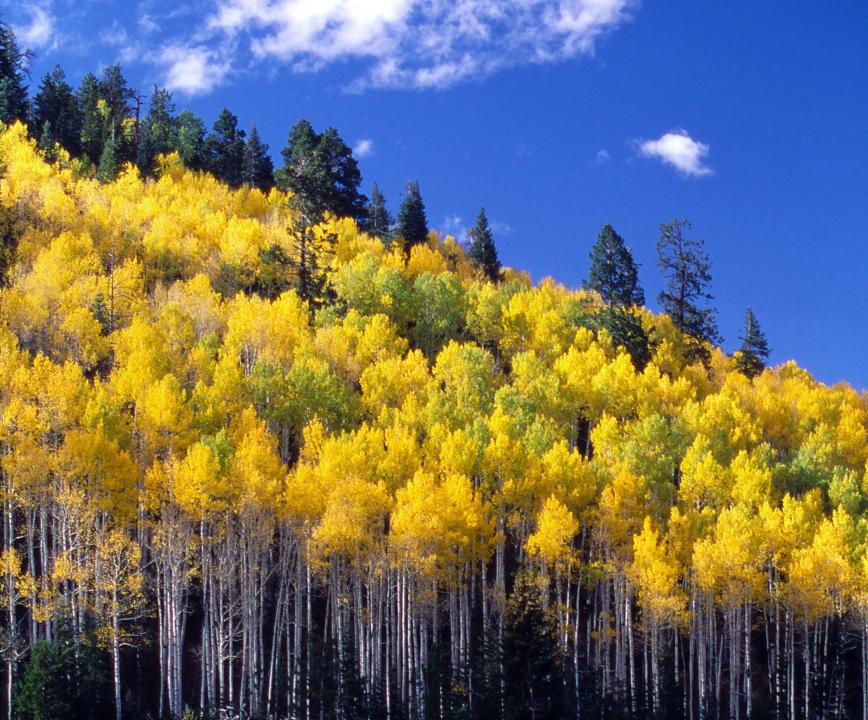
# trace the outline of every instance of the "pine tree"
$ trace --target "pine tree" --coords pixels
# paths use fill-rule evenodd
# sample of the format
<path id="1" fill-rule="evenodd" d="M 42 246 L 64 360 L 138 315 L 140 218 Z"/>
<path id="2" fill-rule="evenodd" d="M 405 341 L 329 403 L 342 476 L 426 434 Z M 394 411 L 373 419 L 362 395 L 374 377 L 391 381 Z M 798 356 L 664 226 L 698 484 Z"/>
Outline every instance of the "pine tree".
<path id="1" fill-rule="evenodd" d="M 40 640 L 34 643 L 15 689 L 16 715 L 21 720 L 92 720 L 108 717 L 111 710 L 107 668 L 104 651 L 96 647 L 89 631 L 79 638 L 75 637 L 70 622 L 62 616 L 56 626 L 56 632 L 52 642 Z"/>
<path id="2" fill-rule="evenodd" d="M 202 170 L 206 167 L 205 128 L 203 120 L 189 110 L 183 110 L 177 118 L 177 148 L 185 167 L 195 170 Z"/>
<path id="3" fill-rule="evenodd" d="M 316 133 L 310 123 L 303 118 L 291 128 L 287 144 L 281 152 L 284 163 L 274 174 L 278 189 L 293 192 L 295 205 L 311 223 L 317 222 L 327 211 L 338 217 L 350 217 L 363 222 L 366 212 L 366 198 L 359 191 L 361 175 L 351 150 L 343 141 L 334 128 L 329 128 L 321 135 Z"/>
<path id="4" fill-rule="evenodd" d="M 386 206 L 385 198 L 380 189 L 378 184 L 374 183 L 371 192 L 371 197 L 367 207 L 367 219 L 365 225 L 365 230 L 371 235 L 380 238 L 385 241 L 390 240 L 393 219 Z"/>
<path id="5" fill-rule="evenodd" d="M 83 79 L 76 98 L 81 118 L 81 129 L 79 147 L 91 164 L 96 165 L 101 159 L 104 141 L 103 132 L 103 118 L 100 111 L 99 81 L 93 73 L 87 73 Z"/>
<path id="6" fill-rule="evenodd" d="M 242 183 L 242 169 L 245 144 L 244 141 L 245 135 L 244 131 L 238 129 L 238 118 L 225 107 L 213 125 L 213 131 L 208 137 L 205 143 L 205 152 L 207 159 L 207 167 L 214 176 L 234 188 L 240 187 Z"/>
<path id="7" fill-rule="evenodd" d="M 518 572 L 504 616 L 502 657 L 504 676 L 506 717 L 518 719 L 554 720 L 565 717 L 564 686 L 562 671 L 562 660 L 556 634 L 553 629 L 551 621 L 541 603 L 539 582 L 529 570 Z"/>
<path id="8" fill-rule="evenodd" d="M 28 108 L 27 87 L 25 83 L 26 70 L 25 65 L 30 55 L 19 48 L 12 28 L 0 19 L 0 122 L 8 124 L 17 120 L 26 121 Z"/>
<path id="9" fill-rule="evenodd" d="M 470 230 L 470 243 L 468 249 L 468 255 L 492 282 L 496 282 L 500 276 L 501 267 L 493 237 L 484 207 L 482 207 L 478 214 L 475 227 Z"/>
<path id="10" fill-rule="evenodd" d="M 746 311 L 745 318 L 745 326 L 742 334 L 739 339 L 743 342 L 736 354 L 736 364 L 740 372 L 750 378 L 754 377 L 762 372 L 766 367 L 765 363 L 768 358 L 770 352 L 767 340 L 750 306 Z"/>
<path id="11" fill-rule="evenodd" d="M 151 97 L 148 115 L 141 124 L 136 161 L 139 168 L 146 175 L 150 175 L 153 171 L 157 156 L 174 151 L 178 145 L 178 133 L 177 120 L 174 115 L 175 108 L 172 98 L 172 93 L 165 89 L 155 86 Z"/>
<path id="12" fill-rule="evenodd" d="M 81 153 L 81 141 L 82 119 L 75 93 L 67 81 L 65 74 L 60 65 L 56 65 L 52 71 L 44 76 L 32 104 L 31 129 L 39 138 L 40 147 L 47 152 L 51 146 L 55 141 L 75 157 Z"/>
<path id="13" fill-rule="evenodd" d="M 658 301 L 672 320 L 676 328 L 688 337 L 688 359 L 707 361 L 708 351 L 704 344 L 720 342 L 715 316 L 716 310 L 712 307 L 702 307 L 701 303 L 714 299 L 708 289 L 711 281 L 710 262 L 704 248 L 704 241 L 686 238 L 684 232 L 692 228 L 688 221 L 674 219 L 669 223 L 661 225 L 661 235 L 657 243 L 658 265 L 666 280 L 666 287 L 658 294 Z"/>
<path id="14" fill-rule="evenodd" d="M 651 351 L 652 347 L 650 339 L 642 324 L 641 320 L 630 308 L 620 305 L 610 305 L 599 311 L 596 317 L 598 327 L 606 330 L 612 338 L 617 347 L 623 347 L 630 355 L 637 370 L 642 371 L 651 359 Z"/>
<path id="15" fill-rule="evenodd" d="M 119 168 L 119 143 L 115 140 L 109 138 L 104 145 L 97 172 L 97 177 L 103 182 L 112 182 L 117 176 Z"/>
<path id="16" fill-rule="evenodd" d="M 133 92 L 129 87 L 120 65 L 114 64 L 105 68 L 102 77 L 98 83 L 98 92 L 99 98 L 98 111 L 102 118 L 102 153 L 100 157 L 100 165 L 102 165 L 102 157 L 105 153 L 106 145 L 110 143 L 114 146 L 112 150 L 117 167 L 128 161 L 134 161 L 133 148 L 128 132 L 127 120 L 131 117 L 130 101 L 133 97 Z"/>
<path id="17" fill-rule="evenodd" d="M 643 306 L 645 301 L 644 293 L 638 282 L 637 267 L 630 251 L 623 239 L 608 223 L 603 227 L 590 253 L 591 266 L 588 280 L 584 284 L 586 288 L 597 291 L 608 305 L 631 306 L 629 305 Z"/>
<path id="18" fill-rule="evenodd" d="M 268 152 L 268 145 L 262 142 L 255 124 L 254 124 L 244 146 L 242 169 L 242 182 L 267 193 L 274 186 L 273 164 Z"/>
<path id="19" fill-rule="evenodd" d="M 397 233 L 402 237 L 405 251 L 409 254 L 411 248 L 415 245 L 425 243 L 428 235 L 428 228 L 425 207 L 421 195 L 418 181 L 414 180 L 407 183 L 406 188 L 406 193 L 399 210 L 397 222 Z"/>

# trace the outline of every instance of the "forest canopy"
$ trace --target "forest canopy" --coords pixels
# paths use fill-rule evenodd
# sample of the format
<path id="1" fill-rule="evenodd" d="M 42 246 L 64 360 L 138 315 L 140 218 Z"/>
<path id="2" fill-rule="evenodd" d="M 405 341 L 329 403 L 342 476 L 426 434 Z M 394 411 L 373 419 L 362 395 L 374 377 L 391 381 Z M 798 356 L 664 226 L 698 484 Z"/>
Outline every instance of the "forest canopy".
<path id="1" fill-rule="evenodd" d="M 355 197 L 344 203 L 355 217 L 338 217 L 294 194 L 289 173 L 275 186 L 252 180 L 230 187 L 175 153 L 155 154 L 153 176 L 128 163 L 109 177 L 55 144 L 47 153 L 18 121 L 0 132 L 0 222 L 5 261 L 0 303 L 0 476 L 2 480 L 2 657 L 7 678 L 4 706 L 10 717 L 72 716 L 71 709 L 40 711 L 52 682 L 89 670 L 95 698 L 78 703 L 119 718 L 231 711 L 246 717 L 559 718 L 592 711 L 630 716 L 828 717 L 863 712 L 868 694 L 868 440 L 868 398 L 846 385 L 824 386 L 793 363 L 764 369 L 767 347 L 751 312 L 743 350 L 731 356 L 690 330 L 679 296 L 682 323 L 631 303 L 643 297 L 629 262 L 629 293 L 593 289 L 624 250 L 611 226 L 600 235 L 599 268 L 581 291 L 499 266 L 485 214 L 480 213 L 472 257 L 455 238 L 428 231 L 418 197 L 419 238 L 367 233 Z M 356 166 L 337 152 L 343 177 L 354 176 Z M 676 220 L 664 227 L 666 238 L 683 229 Z"/>

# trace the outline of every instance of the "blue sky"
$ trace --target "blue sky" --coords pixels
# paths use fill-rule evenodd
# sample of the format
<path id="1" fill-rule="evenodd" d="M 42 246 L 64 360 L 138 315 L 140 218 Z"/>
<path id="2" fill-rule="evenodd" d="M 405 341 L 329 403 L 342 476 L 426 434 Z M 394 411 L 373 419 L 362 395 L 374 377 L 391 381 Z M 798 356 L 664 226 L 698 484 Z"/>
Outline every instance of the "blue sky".
<path id="1" fill-rule="evenodd" d="M 247 128 L 254 120 L 276 157 L 292 123 L 305 116 L 320 130 L 332 124 L 358 152 L 367 190 L 377 180 L 395 212 L 406 180 L 418 177 L 433 227 L 461 235 L 483 203 L 492 221 L 503 263 L 577 287 L 588 270 L 588 251 L 603 223 L 612 223 L 632 247 L 651 308 L 661 284 L 654 257 L 660 222 L 688 217 L 713 261 L 713 285 L 725 349 L 735 349 L 746 306 L 752 306 L 769 338 L 774 363 L 793 358 L 821 380 L 868 387 L 868 5 L 862 0 L 800 0 L 794 3 L 597 0 L 365 0 L 222 0 L 111 2 L 104 0 L 0 0 L 0 10 L 35 54 L 31 72 L 33 84 L 58 61 L 76 83 L 86 71 L 121 61 L 132 84 L 145 92 L 156 83 L 174 87 L 176 106 L 199 112 L 210 125 L 223 105 L 233 110 Z"/>

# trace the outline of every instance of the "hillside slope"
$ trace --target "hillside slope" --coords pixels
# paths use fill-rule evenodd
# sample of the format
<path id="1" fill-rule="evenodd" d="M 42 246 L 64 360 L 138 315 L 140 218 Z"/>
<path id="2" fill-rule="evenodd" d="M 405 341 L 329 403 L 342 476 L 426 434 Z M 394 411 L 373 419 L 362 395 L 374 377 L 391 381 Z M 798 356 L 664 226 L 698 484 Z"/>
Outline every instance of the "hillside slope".
<path id="1" fill-rule="evenodd" d="M 20 124 L 0 134 L 0 218 L 8 253 L 8 285 L 0 293 L 0 446 L 2 453 L 3 654 L 8 682 L 5 703 L 26 705 L 37 640 L 96 638 L 95 673 L 105 673 L 112 691 L 83 685 L 78 702 L 131 718 L 227 708 L 249 717 L 576 717 L 577 708 L 645 716 L 723 712 L 802 717 L 861 712 L 868 693 L 868 438 L 868 400 L 847 386 L 826 387 L 790 362 L 749 379 L 717 348 L 706 365 L 685 363 L 685 343 L 667 316 L 633 308 L 651 342 L 651 361 L 641 369 L 599 324 L 600 296 L 507 270 L 497 285 L 482 278 L 454 239 L 433 234 L 408 256 L 339 218 L 302 228 L 283 193 L 229 188 L 166 157 L 157 180 L 143 181 L 133 169 L 106 185 L 88 177 L 68 158 L 46 165 Z"/>

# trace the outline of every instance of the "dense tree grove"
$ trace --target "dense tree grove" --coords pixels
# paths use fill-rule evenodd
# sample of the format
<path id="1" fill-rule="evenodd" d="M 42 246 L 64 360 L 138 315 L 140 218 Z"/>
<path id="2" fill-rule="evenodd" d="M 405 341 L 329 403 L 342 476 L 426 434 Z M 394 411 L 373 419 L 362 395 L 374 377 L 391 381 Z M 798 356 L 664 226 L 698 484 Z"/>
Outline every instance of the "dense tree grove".
<path id="1" fill-rule="evenodd" d="M 868 690 L 867 399 L 846 385 L 825 387 L 792 363 L 759 371 L 705 343 L 703 361 L 669 316 L 635 306 L 617 306 L 645 336 L 642 363 L 606 328 L 613 309 L 593 289 L 574 291 L 503 268 L 494 284 L 453 239 L 432 233 L 406 251 L 329 214 L 305 227 L 307 262 L 300 259 L 298 208 L 288 193 L 243 185 L 236 191 L 205 173 L 185 168 L 178 153 L 156 158 L 152 178 L 126 164 L 114 182 L 101 183 L 59 147 L 53 165 L 20 123 L 0 133 L 0 202 L 14 240 L 7 286 L 0 290 L 0 441 L 3 706 L 6 717 L 180 717 L 185 713 L 265 718 L 775 717 L 783 720 L 864 716 Z M 320 278 L 300 295 L 303 267 Z"/>
<path id="2" fill-rule="evenodd" d="M 171 94 L 156 87 L 145 103 L 113 65 L 73 90 L 57 67 L 27 101 L 23 54 L 0 22 L 0 598 L 0 709 L 7 720 L 166 718 L 497 720 L 589 717 L 806 720 L 868 716 L 868 401 L 848 385 L 824 386 L 793 363 L 767 369 L 768 343 L 750 309 L 740 347 L 732 357 L 717 349 L 708 257 L 683 220 L 662 226 L 659 253 L 665 315 L 647 310 L 631 253 L 609 225 L 593 247 L 590 279 L 580 291 L 501 267 L 487 218 L 481 210 L 467 249 L 429 229 L 418 183 L 410 183 L 395 228 L 378 188 L 366 202 L 356 161 L 337 133 L 297 122 L 276 171 L 254 126 L 248 135 L 227 108 L 210 131 L 188 110 L 176 116 Z"/>

